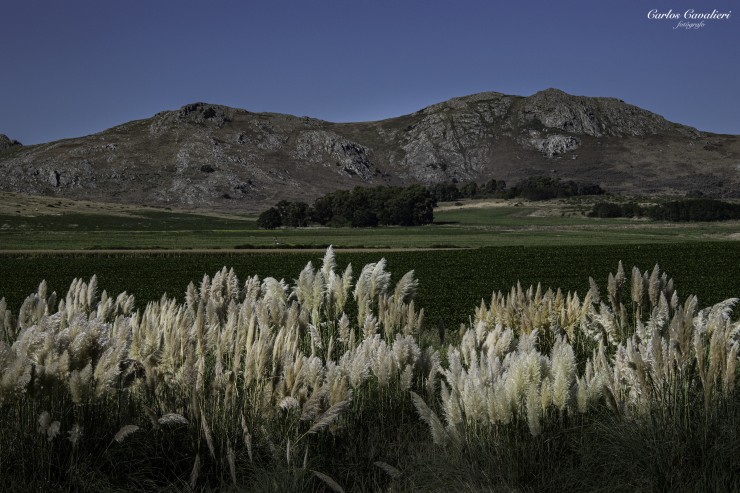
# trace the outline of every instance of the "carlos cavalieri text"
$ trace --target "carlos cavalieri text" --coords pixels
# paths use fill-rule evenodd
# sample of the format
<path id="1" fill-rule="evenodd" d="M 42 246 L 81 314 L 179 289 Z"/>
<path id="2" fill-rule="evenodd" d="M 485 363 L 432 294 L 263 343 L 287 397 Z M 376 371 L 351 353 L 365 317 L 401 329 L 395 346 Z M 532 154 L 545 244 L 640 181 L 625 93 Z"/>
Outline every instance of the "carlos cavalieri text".
<path id="1" fill-rule="evenodd" d="M 667 11 L 661 11 L 657 9 L 652 9 L 647 14 L 647 18 L 653 20 L 668 20 L 679 21 L 674 29 L 680 28 L 697 29 L 705 26 L 705 21 L 718 21 L 731 19 L 732 11 L 722 12 L 715 9 L 710 12 L 698 12 L 693 9 L 689 9 L 682 12 L 676 12 L 671 9 Z"/>
<path id="2" fill-rule="evenodd" d="M 715 9 L 711 12 L 697 12 L 693 9 L 689 9 L 682 13 L 673 11 L 672 9 L 665 12 L 661 12 L 657 9 L 653 9 L 648 12 L 647 17 L 649 19 L 658 19 L 677 20 L 681 19 L 694 20 L 716 20 L 729 19 L 732 13 L 731 11 L 725 12 L 721 12 Z"/>

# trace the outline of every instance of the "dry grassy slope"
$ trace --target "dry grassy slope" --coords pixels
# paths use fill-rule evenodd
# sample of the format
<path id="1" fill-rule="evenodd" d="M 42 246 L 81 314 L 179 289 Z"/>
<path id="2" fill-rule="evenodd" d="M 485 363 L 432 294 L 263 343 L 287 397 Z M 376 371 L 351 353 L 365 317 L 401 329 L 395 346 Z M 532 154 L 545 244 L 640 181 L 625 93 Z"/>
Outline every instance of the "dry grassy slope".
<path id="1" fill-rule="evenodd" d="M 336 124 L 306 117 L 267 113 L 257 113 L 216 105 L 197 103 L 118 126 L 94 135 L 26 147 L 12 146 L 0 151 L 0 190 L 90 200 L 191 208 L 258 210 L 283 198 L 309 201 L 328 191 L 360 185 L 426 183 L 497 178 L 513 182 L 530 175 L 543 175 L 597 182 L 610 191 L 637 193 L 682 193 L 696 189 L 720 196 L 740 195 L 740 136 L 710 134 L 669 122 L 659 116 L 616 99 L 576 97 L 551 88 L 528 97 L 481 93 L 433 105 L 413 114 L 376 122 Z"/>

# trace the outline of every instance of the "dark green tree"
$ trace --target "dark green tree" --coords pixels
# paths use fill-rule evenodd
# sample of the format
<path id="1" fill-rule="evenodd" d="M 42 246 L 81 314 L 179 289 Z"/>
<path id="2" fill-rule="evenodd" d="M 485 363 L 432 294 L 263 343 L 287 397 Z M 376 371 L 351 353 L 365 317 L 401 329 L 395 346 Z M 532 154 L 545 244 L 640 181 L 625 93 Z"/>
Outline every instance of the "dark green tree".
<path id="1" fill-rule="evenodd" d="M 460 196 L 468 198 L 475 198 L 478 193 L 478 187 L 477 183 L 473 182 L 469 182 L 460 187 Z"/>
<path id="2" fill-rule="evenodd" d="M 274 229 L 282 226 L 281 215 L 277 208 L 271 206 L 271 208 L 261 213 L 257 220 L 257 224 L 259 228 L 264 229 Z"/>

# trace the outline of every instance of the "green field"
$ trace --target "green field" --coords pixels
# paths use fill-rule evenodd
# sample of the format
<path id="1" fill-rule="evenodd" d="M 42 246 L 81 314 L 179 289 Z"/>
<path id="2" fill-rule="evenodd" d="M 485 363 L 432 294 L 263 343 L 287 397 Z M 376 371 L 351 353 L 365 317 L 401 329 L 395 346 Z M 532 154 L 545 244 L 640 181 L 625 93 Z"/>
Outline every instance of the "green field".
<path id="1" fill-rule="evenodd" d="M 589 275 L 602 284 L 610 272 L 615 272 L 618 261 L 622 260 L 626 269 L 637 266 L 643 271 L 650 269 L 657 263 L 673 277 L 681 295 L 696 294 L 702 304 L 714 303 L 740 294 L 740 242 L 698 242 L 673 244 L 491 247 L 479 249 L 458 250 L 339 252 L 336 257 L 340 268 L 351 262 L 355 269 L 384 257 L 395 280 L 412 268 L 420 282 L 416 303 L 425 309 L 428 325 L 435 326 L 441 317 L 449 327 L 464 322 L 481 299 L 489 300 L 493 291 L 508 290 L 519 281 L 526 287 L 532 284 L 586 293 Z M 205 273 L 212 274 L 224 266 L 233 267 L 241 279 L 256 274 L 261 277 L 272 276 L 292 283 L 308 261 L 319 262 L 324 252 L 245 252 L 235 253 L 154 253 L 4 254 L 0 255 L 0 297 L 4 296 L 15 311 L 27 294 L 33 293 L 42 279 L 47 280 L 50 289 L 63 294 L 74 277 L 87 278 L 96 273 L 100 288 L 114 294 L 126 291 L 135 295 L 141 308 L 148 301 L 158 300 L 165 292 L 181 301 L 189 281 L 197 284 Z"/>
<path id="2" fill-rule="evenodd" d="M 258 229 L 253 216 L 207 215 L 149 209 L 118 211 L 87 206 L 56 214 L 59 204 L 50 202 L 31 211 L 18 204 L 18 213 L 6 207 L 0 218 L 0 274 L 0 292 L 15 309 L 43 278 L 53 290 L 64 292 L 74 277 L 87 278 L 97 273 L 101 288 L 113 293 L 127 291 L 135 295 L 140 305 L 159 298 L 165 292 L 180 299 L 187 285 L 225 266 L 234 268 L 241 277 L 249 275 L 272 276 L 291 282 L 309 260 L 317 261 L 330 243 L 337 249 L 340 264 L 352 263 L 356 267 L 386 257 L 389 268 L 397 277 L 412 268 L 421 282 L 417 302 L 425 310 L 430 324 L 442 319 L 449 325 L 463 323 L 473 307 L 497 290 L 507 290 L 517 282 L 586 292 L 589 276 L 602 282 L 621 259 L 627 269 L 635 265 L 645 270 L 657 263 L 674 278 L 683 294 L 696 293 L 702 302 L 711 303 L 740 294 L 740 242 L 734 241 L 740 233 L 738 222 L 673 224 L 624 219 L 593 219 L 582 214 L 591 207 L 589 201 L 575 200 L 545 203 L 495 202 L 466 202 L 462 208 L 449 205 L 435 212 L 435 224 L 422 227 L 389 227 L 366 229 L 316 227 L 267 231 Z M 368 251 L 341 252 L 341 248 L 364 248 Z M 280 248 L 274 251 L 250 250 Z"/>
<path id="3" fill-rule="evenodd" d="M 551 245 L 600 245 L 726 240 L 737 239 L 740 228 L 739 222 L 674 224 L 628 219 L 594 219 L 582 215 L 589 207 L 578 202 L 524 203 L 509 202 L 480 207 L 453 207 L 436 211 L 434 224 L 421 227 L 345 228 L 314 227 L 295 229 L 259 230 L 253 216 L 216 216 L 180 213 L 148 209 L 113 215 L 98 211 L 51 214 L 49 210 L 28 213 L 21 209 L 0 213 L 0 250 L 9 250 L 214 249 L 222 250 L 279 247 L 286 248 L 304 247 L 323 248 L 331 244 L 338 248 L 437 248 L 441 247 L 474 248 L 486 246 Z"/>

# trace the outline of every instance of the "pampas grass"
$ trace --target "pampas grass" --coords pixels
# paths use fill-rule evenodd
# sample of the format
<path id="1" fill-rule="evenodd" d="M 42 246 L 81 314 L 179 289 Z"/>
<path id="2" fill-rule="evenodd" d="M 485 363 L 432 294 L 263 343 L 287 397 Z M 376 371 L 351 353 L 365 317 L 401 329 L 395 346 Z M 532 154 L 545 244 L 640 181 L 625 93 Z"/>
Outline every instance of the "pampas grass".
<path id="1" fill-rule="evenodd" d="M 140 429 L 140 427 L 136 425 L 125 425 L 115 434 L 114 439 L 116 442 L 121 443 L 128 437 Z"/>
<path id="2" fill-rule="evenodd" d="M 75 472 L 98 462 L 111 474 L 155 476 L 155 468 L 171 484 L 206 490 L 229 484 L 248 488 L 274 473 L 273 484 L 304 488 L 317 484 L 339 491 L 338 477 L 350 489 L 414 488 L 418 477 L 398 474 L 441 453 L 458 465 L 475 453 L 490 454 L 500 465 L 488 477 L 521 482 L 525 452 L 541 460 L 552 443 L 576 455 L 562 440 L 610 422 L 611 429 L 633 428 L 653 437 L 667 429 L 672 437 L 710 435 L 735 413 L 737 360 L 740 349 L 740 324 L 731 317 L 736 298 L 700 310 L 695 296 L 681 301 L 671 279 L 657 267 L 648 272 L 633 268 L 629 282 L 622 265 L 607 277 L 605 295 L 592 278 L 586 295 L 518 285 L 478 306 L 458 342 L 443 349 L 419 345 L 425 317 L 412 300 L 418 284 L 410 271 L 394 285 L 384 260 L 364 266 L 353 283 L 351 266 L 338 273 L 333 249 L 328 249 L 317 269 L 309 262 L 292 284 L 283 279 L 250 277 L 241 282 L 234 271 L 225 268 L 186 288 L 183 303 L 165 296 L 136 310 L 132 296 L 99 292 L 97 279 L 75 280 L 61 299 L 43 283 L 24 303 L 16 319 L 0 299 L 0 408 L 10 417 L 0 429 L 2 448 L 20 447 L 19 463 L 34 464 L 40 477 L 69 484 Z M 0 467 L 17 483 L 32 476 L 29 468 L 7 469 L 8 458 L 0 454 Z M 333 466 L 332 454 L 347 454 L 353 465 Z M 142 450 L 150 469 L 143 468 L 133 448 Z M 419 447 L 427 456 L 410 452 Z"/>

